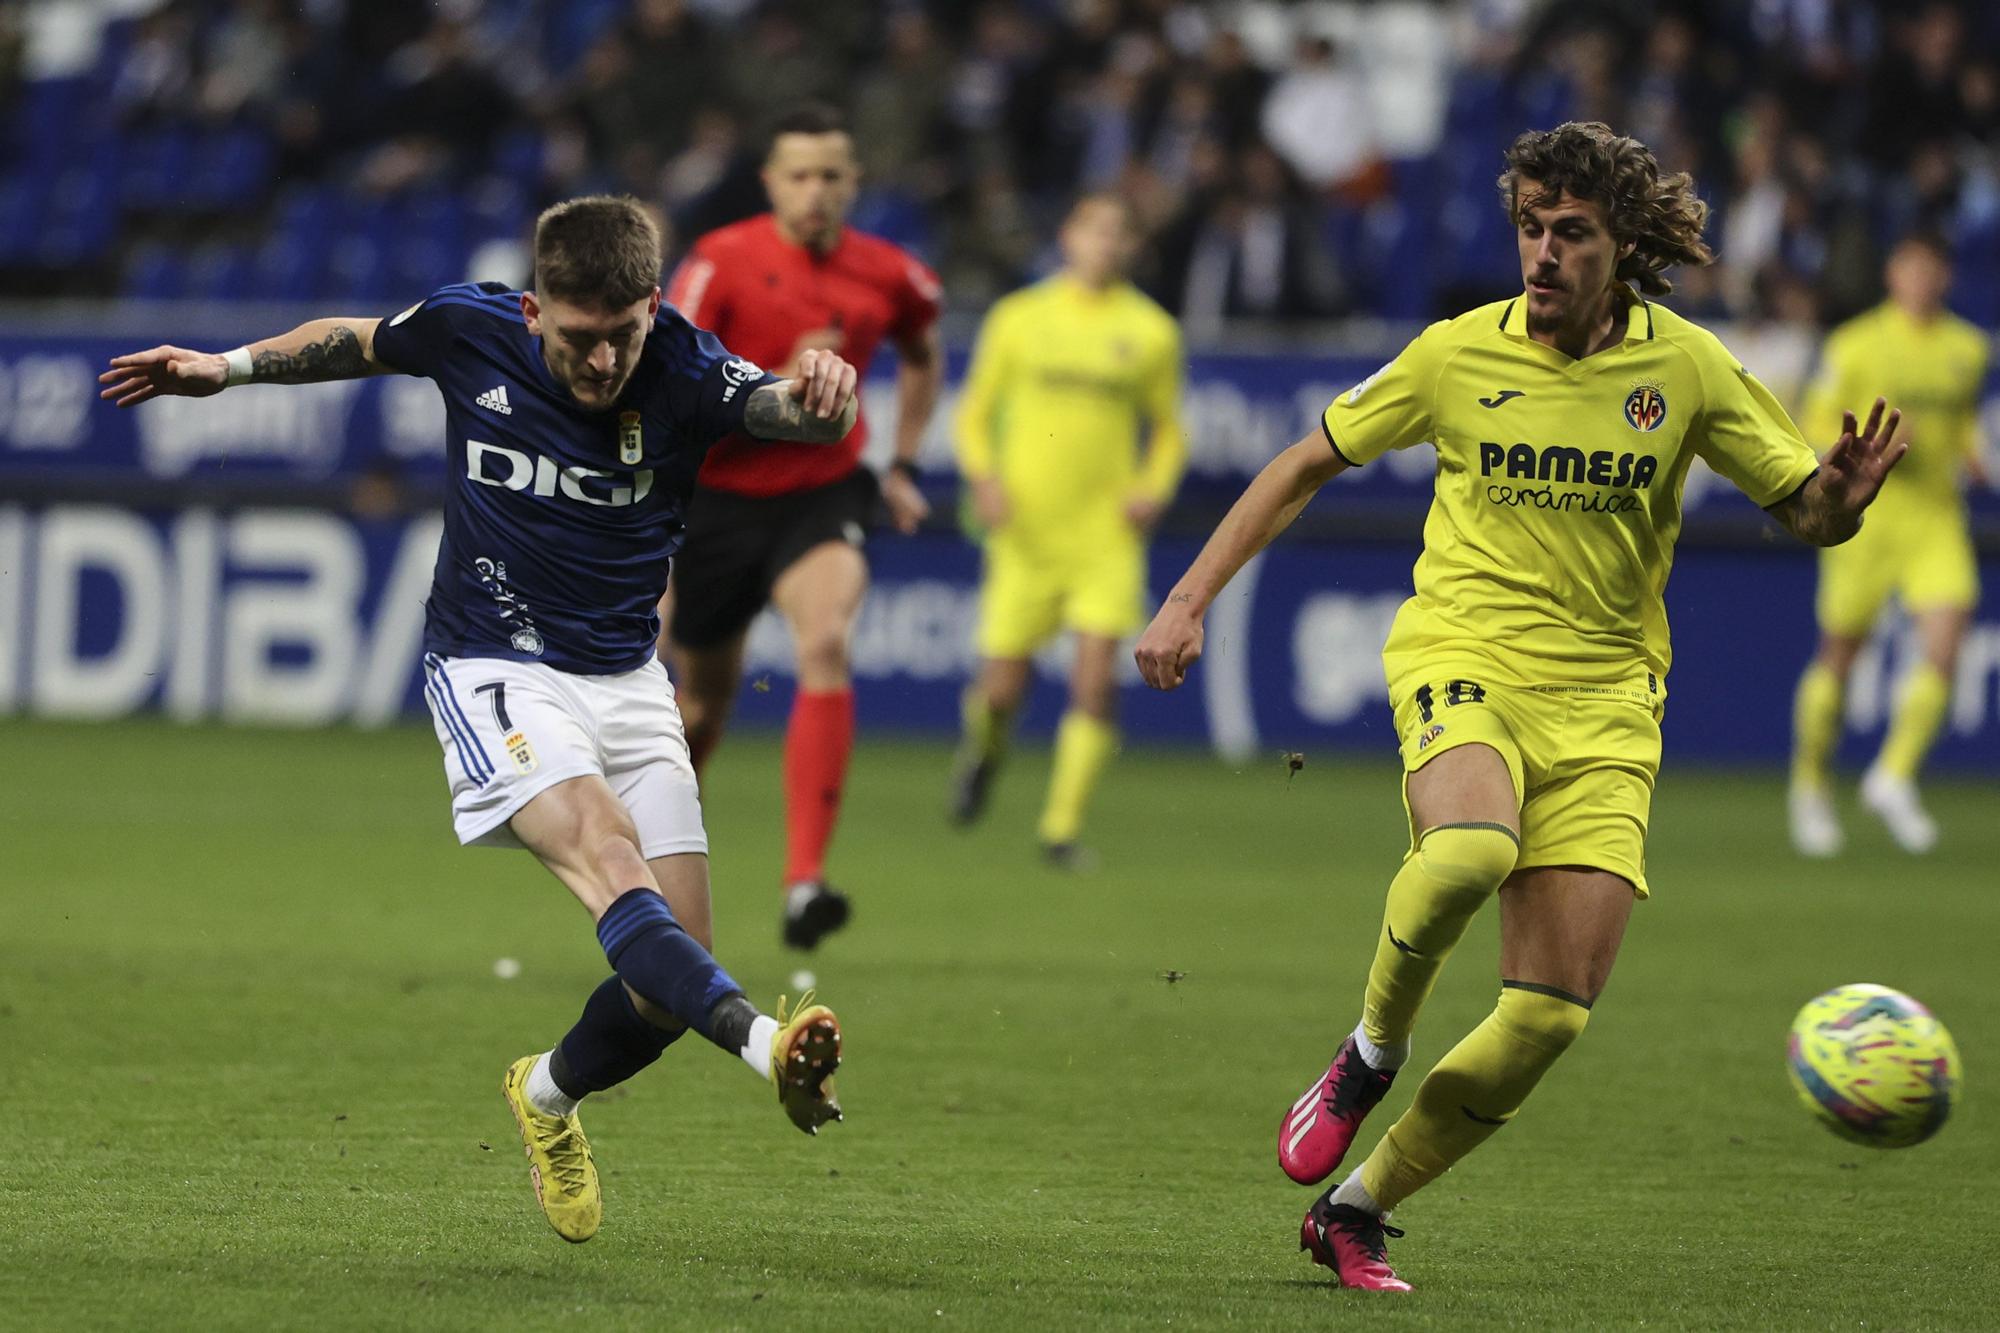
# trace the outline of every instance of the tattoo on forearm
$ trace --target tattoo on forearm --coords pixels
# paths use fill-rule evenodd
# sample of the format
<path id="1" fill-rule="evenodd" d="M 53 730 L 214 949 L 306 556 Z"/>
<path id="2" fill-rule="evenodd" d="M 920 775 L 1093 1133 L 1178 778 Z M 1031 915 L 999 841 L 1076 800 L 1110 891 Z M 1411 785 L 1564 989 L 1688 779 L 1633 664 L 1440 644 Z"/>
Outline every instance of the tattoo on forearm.
<path id="1" fill-rule="evenodd" d="M 1175 593 L 1168 598 L 1169 603 L 1191 603 L 1193 599 L 1191 594 L 1183 592 L 1184 593 Z"/>
<path id="2" fill-rule="evenodd" d="M 811 443 L 834 443 L 845 437 L 854 424 L 857 408 L 852 398 L 841 415 L 830 420 L 806 413 L 802 401 L 791 396 L 788 388 L 789 380 L 758 387 L 746 402 L 744 412 L 744 430 L 759 439 L 797 441 Z"/>
<path id="3" fill-rule="evenodd" d="M 284 384 L 303 384 L 353 378 L 365 375 L 369 368 L 359 337 L 352 328 L 337 325 L 318 342 L 306 345 L 295 352 L 267 349 L 255 353 L 252 362 L 252 381 Z"/>

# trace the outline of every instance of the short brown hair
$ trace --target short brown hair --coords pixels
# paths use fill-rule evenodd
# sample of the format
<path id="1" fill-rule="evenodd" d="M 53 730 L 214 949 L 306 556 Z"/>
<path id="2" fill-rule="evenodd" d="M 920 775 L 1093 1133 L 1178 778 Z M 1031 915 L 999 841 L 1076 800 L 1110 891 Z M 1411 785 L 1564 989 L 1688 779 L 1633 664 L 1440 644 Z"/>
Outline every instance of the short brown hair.
<path id="1" fill-rule="evenodd" d="M 1663 174 L 1650 148 L 1634 138 L 1617 135 L 1606 124 L 1570 122 L 1551 130 L 1523 132 L 1510 146 L 1498 184 L 1510 218 L 1518 221 L 1523 207 L 1547 206 L 1563 193 L 1602 205 L 1615 240 L 1634 243 L 1633 253 L 1619 264 L 1616 275 L 1648 295 L 1665 295 L 1673 289 L 1662 271 L 1676 264 L 1706 265 L 1714 261 L 1714 253 L 1701 237 L 1710 209 L 1695 193 L 1693 178 L 1685 172 Z M 1531 198 L 1520 197 L 1520 182 L 1530 180 L 1538 188 Z"/>
<path id="2" fill-rule="evenodd" d="M 621 309 L 650 295 L 658 285 L 663 262 L 663 243 L 660 228 L 642 204 L 631 196 L 598 195 L 575 198 L 552 206 L 538 217 L 534 242 L 536 290 L 540 295 L 610 310 Z"/>

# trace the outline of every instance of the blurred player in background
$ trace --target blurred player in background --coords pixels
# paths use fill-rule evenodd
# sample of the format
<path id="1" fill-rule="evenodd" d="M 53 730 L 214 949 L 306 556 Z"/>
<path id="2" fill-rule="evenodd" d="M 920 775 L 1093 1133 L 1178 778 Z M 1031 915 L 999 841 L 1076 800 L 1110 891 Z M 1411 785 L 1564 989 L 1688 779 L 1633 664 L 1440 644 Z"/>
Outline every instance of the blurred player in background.
<path id="1" fill-rule="evenodd" d="M 1670 655 L 1663 597 L 1687 466 L 1699 455 L 1805 542 L 1829 546 L 1849 539 L 1903 446 L 1891 444 L 1899 419 L 1878 398 L 1864 430 L 1852 418 L 1821 461 L 1776 402 L 1713 335 L 1646 299 L 1672 290 L 1661 270 L 1713 259 L 1701 235 L 1707 212 L 1687 174 L 1662 175 L 1650 149 L 1599 124 L 1570 124 L 1516 139 L 1499 184 L 1515 228 L 1524 293 L 1431 326 L 1391 362 L 1330 404 L 1318 429 L 1283 451 L 1238 500 L 1140 640 L 1136 657 L 1149 684 L 1174 688 L 1203 647 L 1202 615 L 1235 571 L 1288 525 L 1323 484 L 1343 471 L 1426 440 L 1437 445 L 1436 489 L 1411 597 L 1399 611 L 1383 655 L 1403 762 L 1412 847 L 1391 883 L 1359 1021 L 1328 1069 L 1280 1118 L 1278 1160 L 1292 1180 L 1315 1185 L 1338 1169 L 1362 1122 L 1408 1057 L 1415 1018 L 1447 956 L 1487 899 L 1499 897 L 1501 990 L 1495 1012 L 1440 1060 L 1365 1162 L 1310 1206 L 1300 1244 L 1350 1287 L 1408 1291 L 1385 1262 L 1388 1213 L 1504 1127 L 1583 1028 L 1612 968 L 1635 900 L 1648 894 L 1643 857 Z"/>
<path id="2" fill-rule="evenodd" d="M 966 824 L 980 816 L 1032 675 L 1031 655 L 1063 628 L 1076 632 L 1069 707 L 1061 722 L 1039 836 L 1050 863 L 1073 868 L 1086 804 L 1102 769 L 1115 750 L 1116 656 L 1118 641 L 1144 623 L 1145 537 L 1173 497 L 1186 457 L 1179 408 L 1184 368 L 1179 332 L 1171 317 L 1122 276 L 1133 246 L 1133 219 L 1119 197 L 1096 193 L 1077 202 L 1061 230 L 1062 271 L 995 304 L 983 326 L 957 418 L 958 451 L 986 554 L 978 635 L 982 669 L 964 698 L 964 737 L 954 781 L 954 819 Z"/>
<path id="3" fill-rule="evenodd" d="M 684 548 L 675 569 L 665 646 L 674 670 L 697 774 L 719 741 L 741 684 L 746 631 L 767 602 L 776 606 L 789 628 L 796 655 L 798 687 L 785 740 L 783 768 L 787 833 L 782 934 L 786 944 L 807 950 L 848 919 L 848 899 L 825 882 L 824 860 L 835 830 L 855 729 L 848 642 L 869 580 L 861 545 L 879 495 L 875 477 L 860 461 L 867 435 L 863 423 L 835 450 L 812 446 L 767 448 L 738 435 L 711 450 L 701 468 Z M 786 115 L 774 128 L 762 175 L 773 209 L 698 239 L 670 282 L 669 299 L 694 325 L 712 331 L 736 352 L 787 374 L 814 349 L 837 351 L 863 374 L 885 339 L 899 355 L 894 458 L 878 489 L 896 528 L 912 533 L 928 514 L 913 462 L 942 382 L 943 356 L 936 324 L 942 292 L 931 270 L 895 245 L 845 226 L 860 180 L 854 144 L 838 111 L 812 104 Z"/>
<path id="4" fill-rule="evenodd" d="M 445 288 L 390 319 L 325 318 L 222 355 L 165 346 L 114 359 L 101 395 L 129 408 L 159 395 L 206 396 L 242 383 L 305 384 L 396 372 L 434 379 L 445 399 L 450 486 L 425 631 L 426 693 L 445 758 L 460 842 L 529 849 L 588 909 L 614 972 L 586 1002 L 580 1020 L 551 1051 L 515 1061 L 502 1084 L 523 1135 L 537 1197 L 550 1223 L 567 1241 L 589 1240 L 602 1220 L 599 1179 L 576 1113 L 580 1099 L 637 1075 L 690 1026 L 774 1084 L 787 1115 L 809 1134 L 841 1115 L 831 1087 L 841 1039 L 833 1013 L 802 995 L 793 1014 L 761 1015 L 712 956 L 707 848 L 696 784 L 671 687 L 655 655 L 659 602 L 702 456 L 721 437 L 837 443 L 855 421 L 855 370 L 828 350 L 806 351 L 787 380 L 775 379 L 660 303 L 661 233 L 636 200 L 597 196 L 552 207 L 536 225 L 534 292 L 474 283 Z"/>
<path id="5" fill-rule="evenodd" d="M 1952 277 L 1949 251 L 1941 238 L 1916 233 L 1892 251 L 1884 273 L 1888 300 L 1830 333 L 1807 405 L 1809 425 L 1828 431 L 1844 403 L 1854 401 L 1875 385 L 1909 411 L 1903 435 L 1914 437 L 1907 457 L 1855 540 L 1821 552 L 1817 611 L 1821 641 L 1797 688 L 1789 811 L 1793 843 L 1803 855 L 1826 856 L 1838 853 L 1844 838 L 1831 796 L 1829 761 L 1840 734 L 1845 689 L 1851 669 L 1890 596 L 1895 595 L 1915 622 L 1923 653 L 1901 689 L 1881 751 L 1861 783 L 1861 798 L 1904 850 L 1919 854 L 1934 847 L 1938 829 L 1919 798 L 1915 779 L 1947 712 L 1957 655 L 1979 596 L 1977 565 L 1962 490 L 1967 478 L 1984 483 L 1976 415 L 1990 347 L 1985 333 L 1944 308 Z"/>

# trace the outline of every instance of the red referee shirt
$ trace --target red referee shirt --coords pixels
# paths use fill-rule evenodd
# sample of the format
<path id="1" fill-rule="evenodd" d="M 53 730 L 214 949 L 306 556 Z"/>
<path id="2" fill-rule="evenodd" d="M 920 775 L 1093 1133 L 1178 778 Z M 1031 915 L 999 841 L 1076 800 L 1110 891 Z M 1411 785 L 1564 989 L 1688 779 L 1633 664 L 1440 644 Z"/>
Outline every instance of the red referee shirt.
<path id="1" fill-rule="evenodd" d="M 836 246 L 825 256 L 785 240 L 768 212 L 716 230 L 699 239 L 671 278 L 667 298 L 691 322 L 714 333 L 730 351 L 775 371 L 790 361 L 801 335 L 831 328 L 840 334 L 832 349 L 864 374 L 884 337 L 901 341 L 921 336 L 938 316 L 942 288 L 930 269 L 893 243 L 844 227 Z M 831 484 L 855 470 L 867 438 L 865 418 L 836 446 L 757 443 L 738 433 L 713 445 L 698 473 L 698 484 L 752 496 L 769 496 Z"/>

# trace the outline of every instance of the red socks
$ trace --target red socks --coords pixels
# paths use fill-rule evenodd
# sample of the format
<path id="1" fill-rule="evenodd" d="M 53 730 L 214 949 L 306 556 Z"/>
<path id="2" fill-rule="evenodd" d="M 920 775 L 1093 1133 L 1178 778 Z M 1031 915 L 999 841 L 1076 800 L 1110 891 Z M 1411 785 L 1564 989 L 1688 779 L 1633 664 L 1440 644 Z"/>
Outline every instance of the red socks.
<path id="1" fill-rule="evenodd" d="M 800 691 L 795 697 L 787 731 L 784 759 L 787 835 L 786 885 L 820 880 L 824 859 L 836 825 L 855 729 L 854 696 L 851 687 L 834 691 L 814 692 Z"/>

